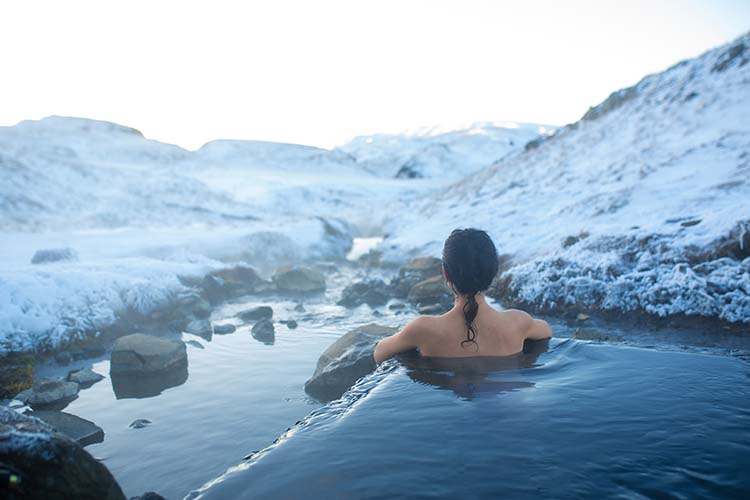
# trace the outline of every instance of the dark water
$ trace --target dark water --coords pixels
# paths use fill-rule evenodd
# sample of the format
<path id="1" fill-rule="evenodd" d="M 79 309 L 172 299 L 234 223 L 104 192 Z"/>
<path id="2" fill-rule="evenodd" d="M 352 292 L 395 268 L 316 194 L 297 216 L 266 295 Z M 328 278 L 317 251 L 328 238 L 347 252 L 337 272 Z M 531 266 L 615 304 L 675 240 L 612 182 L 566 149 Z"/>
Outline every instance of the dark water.
<path id="1" fill-rule="evenodd" d="M 205 499 L 278 498 L 616 498 L 748 498 L 750 487 L 750 376 L 747 363 L 732 357 L 553 339 L 547 352 L 478 366 L 465 362 L 460 366 L 390 362 L 375 374 L 363 380 L 340 401 L 321 408 L 281 437 L 277 443 L 227 472 L 191 497 Z"/>

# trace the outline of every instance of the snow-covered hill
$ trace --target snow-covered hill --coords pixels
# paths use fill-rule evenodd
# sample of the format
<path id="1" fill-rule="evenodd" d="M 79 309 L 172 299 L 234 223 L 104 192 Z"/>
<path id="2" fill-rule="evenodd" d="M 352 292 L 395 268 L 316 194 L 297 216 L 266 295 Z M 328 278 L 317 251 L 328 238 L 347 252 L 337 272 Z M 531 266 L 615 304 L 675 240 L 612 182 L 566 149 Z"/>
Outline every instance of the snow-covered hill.
<path id="1" fill-rule="evenodd" d="M 635 86 L 616 92 L 576 123 L 559 130 L 555 135 L 408 206 L 389 221 L 383 246 L 388 258 L 401 261 L 406 255 L 439 254 L 441 243 L 453 227 L 474 226 L 489 229 L 502 252 L 511 256 L 514 265 L 504 275 L 498 293 L 517 303 L 551 309 L 569 306 L 623 310 L 640 310 L 659 315 L 696 314 L 750 323 L 750 63 L 750 34 L 644 79 Z"/>
<path id="2" fill-rule="evenodd" d="M 538 138 L 552 133 L 556 127 L 508 122 L 477 123 L 465 128 L 446 130 L 438 128 L 424 129 L 402 134 L 381 134 L 358 137 L 336 149 L 349 155 L 361 166 L 374 174 L 386 177 L 459 179 L 508 156 L 523 150 L 526 144 Z"/>

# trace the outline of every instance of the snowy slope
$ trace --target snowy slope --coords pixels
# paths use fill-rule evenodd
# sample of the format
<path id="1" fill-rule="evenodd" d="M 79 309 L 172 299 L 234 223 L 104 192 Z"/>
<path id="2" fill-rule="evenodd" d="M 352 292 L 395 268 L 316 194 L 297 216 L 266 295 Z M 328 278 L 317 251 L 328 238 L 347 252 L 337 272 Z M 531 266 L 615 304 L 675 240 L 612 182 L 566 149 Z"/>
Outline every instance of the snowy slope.
<path id="1" fill-rule="evenodd" d="M 516 266 L 506 272 L 499 291 L 513 302 L 548 309 L 570 306 L 624 310 L 641 310 L 660 315 L 690 313 L 750 323 L 750 115 L 750 34 L 676 66 L 645 78 L 634 87 L 618 91 L 576 123 L 561 130 L 534 148 L 499 162 L 400 211 L 411 215 L 390 220 L 383 246 L 390 260 L 402 260 L 406 254 L 439 254 L 442 241 L 454 227 L 474 226 L 489 229 L 502 252 L 511 255 Z"/>
<path id="2" fill-rule="evenodd" d="M 458 179 L 489 165 L 500 159 L 523 150 L 525 145 L 541 136 L 545 136 L 555 131 L 555 127 L 507 122 L 490 123 L 484 122 L 453 130 L 445 130 L 438 128 L 425 129 L 399 134 L 381 134 L 357 137 L 336 150 L 348 154 L 361 166 L 371 172 L 384 177 Z"/>

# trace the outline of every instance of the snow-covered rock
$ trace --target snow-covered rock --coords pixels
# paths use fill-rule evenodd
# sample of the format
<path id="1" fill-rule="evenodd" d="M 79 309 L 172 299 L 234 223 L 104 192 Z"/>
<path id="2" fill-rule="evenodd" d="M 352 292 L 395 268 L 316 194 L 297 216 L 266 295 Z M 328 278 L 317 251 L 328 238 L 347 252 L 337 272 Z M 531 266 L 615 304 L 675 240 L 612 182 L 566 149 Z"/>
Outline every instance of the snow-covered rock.
<path id="1" fill-rule="evenodd" d="M 410 255 L 439 255 L 442 243 L 453 228 L 471 226 L 488 229 L 503 254 L 511 254 L 516 265 L 505 272 L 505 297 L 526 305 L 552 309 L 568 305 L 592 308 L 645 311 L 657 315 L 694 314 L 750 323 L 750 207 L 750 52 L 750 33 L 732 42 L 646 78 L 633 87 L 617 91 L 578 122 L 558 130 L 555 135 L 431 195 L 397 211 L 385 228 L 388 235 L 381 246 L 385 260 L 401 261 Z"/>

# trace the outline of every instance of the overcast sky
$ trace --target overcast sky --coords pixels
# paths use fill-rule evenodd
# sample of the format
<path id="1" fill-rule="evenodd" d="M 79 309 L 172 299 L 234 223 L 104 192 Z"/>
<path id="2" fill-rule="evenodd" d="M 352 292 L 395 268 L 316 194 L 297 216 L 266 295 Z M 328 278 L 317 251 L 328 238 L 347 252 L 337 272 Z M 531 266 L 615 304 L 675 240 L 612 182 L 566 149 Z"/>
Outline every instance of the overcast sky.
<path id="1" fill-rule="evenodd" d="M 733 38 L 750 29 L 750 0 L 606 1 L 377 0 L 228 2 L 224 1 L 21 1 L 0 3 L 0 126 L 54 114 L 108 120 L 138 128 L 148 137 L 194 149 L 217 138 L 274 140 L 330 147 L 362 133 L 393 132 L 434 125 L 452 127 L 477 121 L 519 121 L 558 125 L 572 122 L 615 90 Z"/>

